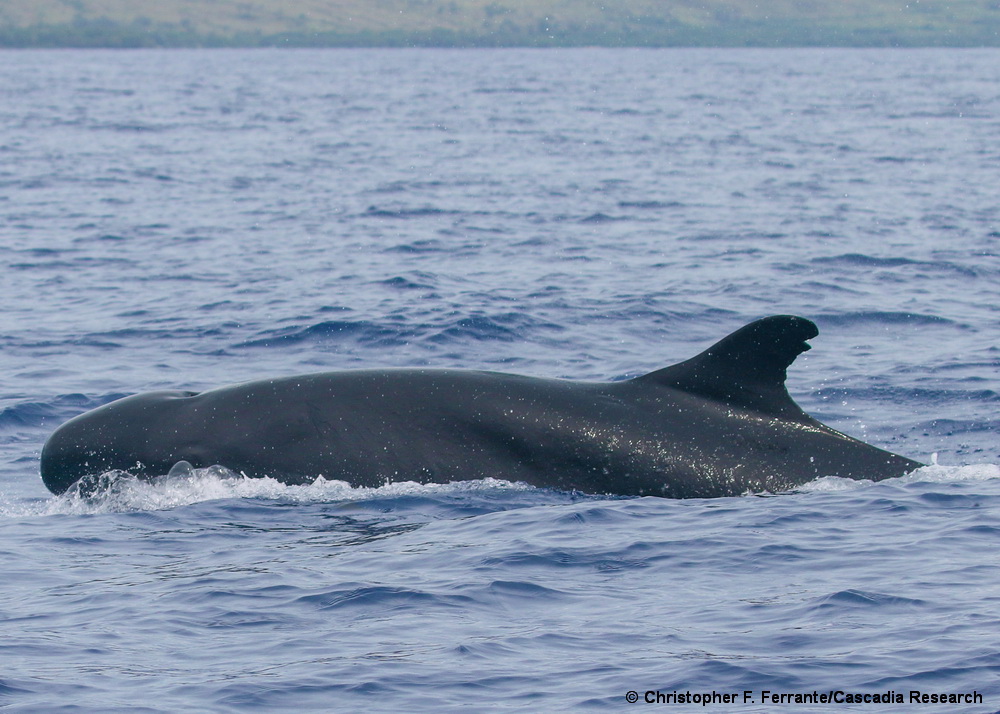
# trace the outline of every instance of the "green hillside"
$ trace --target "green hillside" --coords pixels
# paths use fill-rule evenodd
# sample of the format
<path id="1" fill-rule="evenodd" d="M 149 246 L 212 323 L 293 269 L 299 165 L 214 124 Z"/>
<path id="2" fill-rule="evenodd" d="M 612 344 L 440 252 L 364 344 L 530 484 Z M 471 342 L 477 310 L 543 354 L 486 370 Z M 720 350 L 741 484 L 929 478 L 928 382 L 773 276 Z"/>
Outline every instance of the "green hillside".
<path id="1" fill-rule="evenodd" d="M 285 46 L 565 46 L 582 45 L 623 46 L 1000 46 L 1000 0 L 758 0 L 565 0 L 1 0 L 0 5 L 0 47 Z"/>

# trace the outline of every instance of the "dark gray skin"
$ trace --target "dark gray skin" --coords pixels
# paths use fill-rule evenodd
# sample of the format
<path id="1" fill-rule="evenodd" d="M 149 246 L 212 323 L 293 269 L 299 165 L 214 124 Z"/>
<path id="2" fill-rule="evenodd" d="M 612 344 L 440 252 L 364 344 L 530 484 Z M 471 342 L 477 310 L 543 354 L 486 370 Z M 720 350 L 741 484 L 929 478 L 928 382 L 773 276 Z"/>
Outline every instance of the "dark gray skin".
<path id="1" fill-rule="evenodd" d="M 51 492 L 62 493 L 81 478 L 119 469 L 145 479 L 165 474 L 178 462 L 186 461 L 196 468 L 218 464 L 249 477 L 272 477 L 288 484 L 311 483 L 318 475 L 370 488 L 397 481 L 442 483 L 491 477 L 539 486 L 597 494 L 650 495 L 675 498 L 732 496 L 752 492 L 786 490 L 825 475 L 874 480 L 900 476 L 923 465 L 853 439 L 805 415 L 785 390 L 786 369 L 819 332 L 807 319 L 778 315 L 749 324 L 692 359 L 631 380 L 613 383 L 586 383 L 477 371 L 407 369 L 330 372 L 252 382 L 203 392 L 161 391 L 127 397 L 78 416 L 61 426 L 46 443 L 41 454 L 41 477 Z"/>

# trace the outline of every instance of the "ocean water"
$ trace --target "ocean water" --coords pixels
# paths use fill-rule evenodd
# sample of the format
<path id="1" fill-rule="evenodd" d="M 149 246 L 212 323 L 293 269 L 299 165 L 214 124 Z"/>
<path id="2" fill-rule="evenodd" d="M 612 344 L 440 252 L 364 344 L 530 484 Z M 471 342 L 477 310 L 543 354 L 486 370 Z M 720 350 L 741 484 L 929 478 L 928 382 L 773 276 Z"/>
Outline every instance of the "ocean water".
<path id="1" fill-rule="evenodd" d="M 993 50 L 582 50 L 0 51 L 0 564 L 0 709 L 28 712 L 630 710 L 661 694 L 660 708 L 725 712 L 838 711 L 994 712 L 1000 710 L 1000 465 L 998 374 L 1000 322 L 1000 52 Z M 263 377 L 357 367 L 459 367 L 591 380 L 626 379 L 684 359 L 748 321 L 783 312 L 816 320 L 822 333 L 789 370 L 788 391 L 810 414 L 845 432 L 931 465 L 903 478 L 874 483 L 825 478 L 789 493 L 702 500 L 623 498 L 540 489 L 502 480 L 354 489 L 337 480 L 296 487 L 196 470 L 148 485 L 127 480 L 91 499 L 48 495 L 38 476 L 38 450 L 63 420 L 125 394 L 161 388 L 198 390 Z M 914 705 L 909 692 L 961 694 L 960 702 Z M 763 692 L 814 696 L 812 701 L 778 705 Z M 733 699 L 694 703 L 711 691 Z"/>

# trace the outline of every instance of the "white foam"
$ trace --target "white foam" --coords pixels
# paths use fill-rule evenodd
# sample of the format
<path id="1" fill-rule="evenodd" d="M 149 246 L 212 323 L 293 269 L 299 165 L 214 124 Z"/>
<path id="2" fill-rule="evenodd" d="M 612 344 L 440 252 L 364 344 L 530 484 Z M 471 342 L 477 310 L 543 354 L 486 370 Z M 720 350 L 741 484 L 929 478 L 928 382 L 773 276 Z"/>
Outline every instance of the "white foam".
<path id="1" fill-rule="evenodd" d="M 870 480 L 859 480 L 848 478 L 832 476 L 827 476 L 815 480 L 794 489 L 800 492 L 826 492 L 830 493 L 850 491 L 862 489 L 870 486 L 875 483 Z"/>
<path id="2" fill-rule="evenodd" d="M 983 481 L 1000 478 L 1000 465 L 992 464 L 978 464 L 959 466 L 946 466 L 938 464 L 935 454 L 930 465 L 918 469 L 906 475 L 893 480 L 894 483 L 935 483 Z M 857 490 L 873 486 L 876 482 L 868 480 L 857 480 L 831 476 L 816 479 L 794 490 L 802 492 L 837 492 Z"/>
<path id="3" fill-rule="evenodd" d="M 404 496 L 446 495 L 501 490 L 532 490 L 530 485 L 490 478 L 441 484 L 421 484 L 414 482 L 389 483 L 377 488 L 354 487 L 344 481 L 324 479 L 321 475 L 312 484 L 288 485 L 271 478 L 248 478 L 217 467 L 198 469 L 175 467 L 168 475 L 152 481 L 144 481 L 123 473 L 109 475 L 110 487 L 90 497 L 83 497 L 74 492 L 43 500 L 19 501 L 0 493 L 0 517 L 13 518 L 56 515 L 91 514 L 164 510 L 208 501 L 226 499 L 257 499 L 299 503 L 345 502 Z M 899 483 L 983 481 L 1000 478 L 1000 464 L 977 464 L 961 466 L 943 466 L 932 460 L 932 464 L 893 481 Z M 875 482 L 830 476 L 817 479 L 796 489 L 801 492 L 844 492 L 872 487 Z"/>
<path id="4" fill-rule="evenodd" d="M 1000 478 L 1000 465 L 994 464 L 975 464 L 960 466 L 947 466 L 938 464 L 935 454 L 931 464 L 920 468 L 903 477 L 902 480 L 906 482 L 943 482 L 966 481 L 983 481 Z"/>
<path id="5" fill-rule="evenodd" d="M 164 510 L 212 500 L 229 499 L 252 499 L 275 500 L 293 503 L 310 503 L 366 500 L 376 498 L 440 494 L 453 494 L 495 490 L 530 490 L 532 486 L 490 478 L 441 484 L 422 484 L 414 482 L 389 483 L 377 488 L 354 487 L 345 481 L 324 479 L 321 475 L 312 484 L 288 485 L 271 478 L 250 478 L 235 474 L 220 467 L 197 469 L 174 467 L 169 474 L 151 481 L 141 480 L 125 473 L 107 474 L 110 486 L 84 498 L 76 490 L 42 502 L 19 505 L 0 502 L 0 514 L 13 517 L 38 515 L 87 514 Z"/>

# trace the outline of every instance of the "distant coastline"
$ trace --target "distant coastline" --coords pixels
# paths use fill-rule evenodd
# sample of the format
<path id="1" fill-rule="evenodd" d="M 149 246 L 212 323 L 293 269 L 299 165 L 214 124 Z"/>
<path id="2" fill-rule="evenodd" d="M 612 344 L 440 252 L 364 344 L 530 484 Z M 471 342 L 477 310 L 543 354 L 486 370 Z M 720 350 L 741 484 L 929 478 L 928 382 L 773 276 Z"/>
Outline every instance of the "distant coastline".
<path id="1" fill-rule="evenodd" d="M 1000 47 L 1000 0 L 797 0 L 763 0 L 752 5 L 735 0 L 620 0 L 605 6 L 594 0 L 537 0 L 529 5 L 520 0 L 301 0 L 292 6 L 279 0 L 219 0 L 209 3 L 192 0 L 136 0 L 112 15 L 98 0 L 63 3 L 56 0 L 7 0 L 0 9 L 0 48 L 331 47 L 811 47 Z"/>

